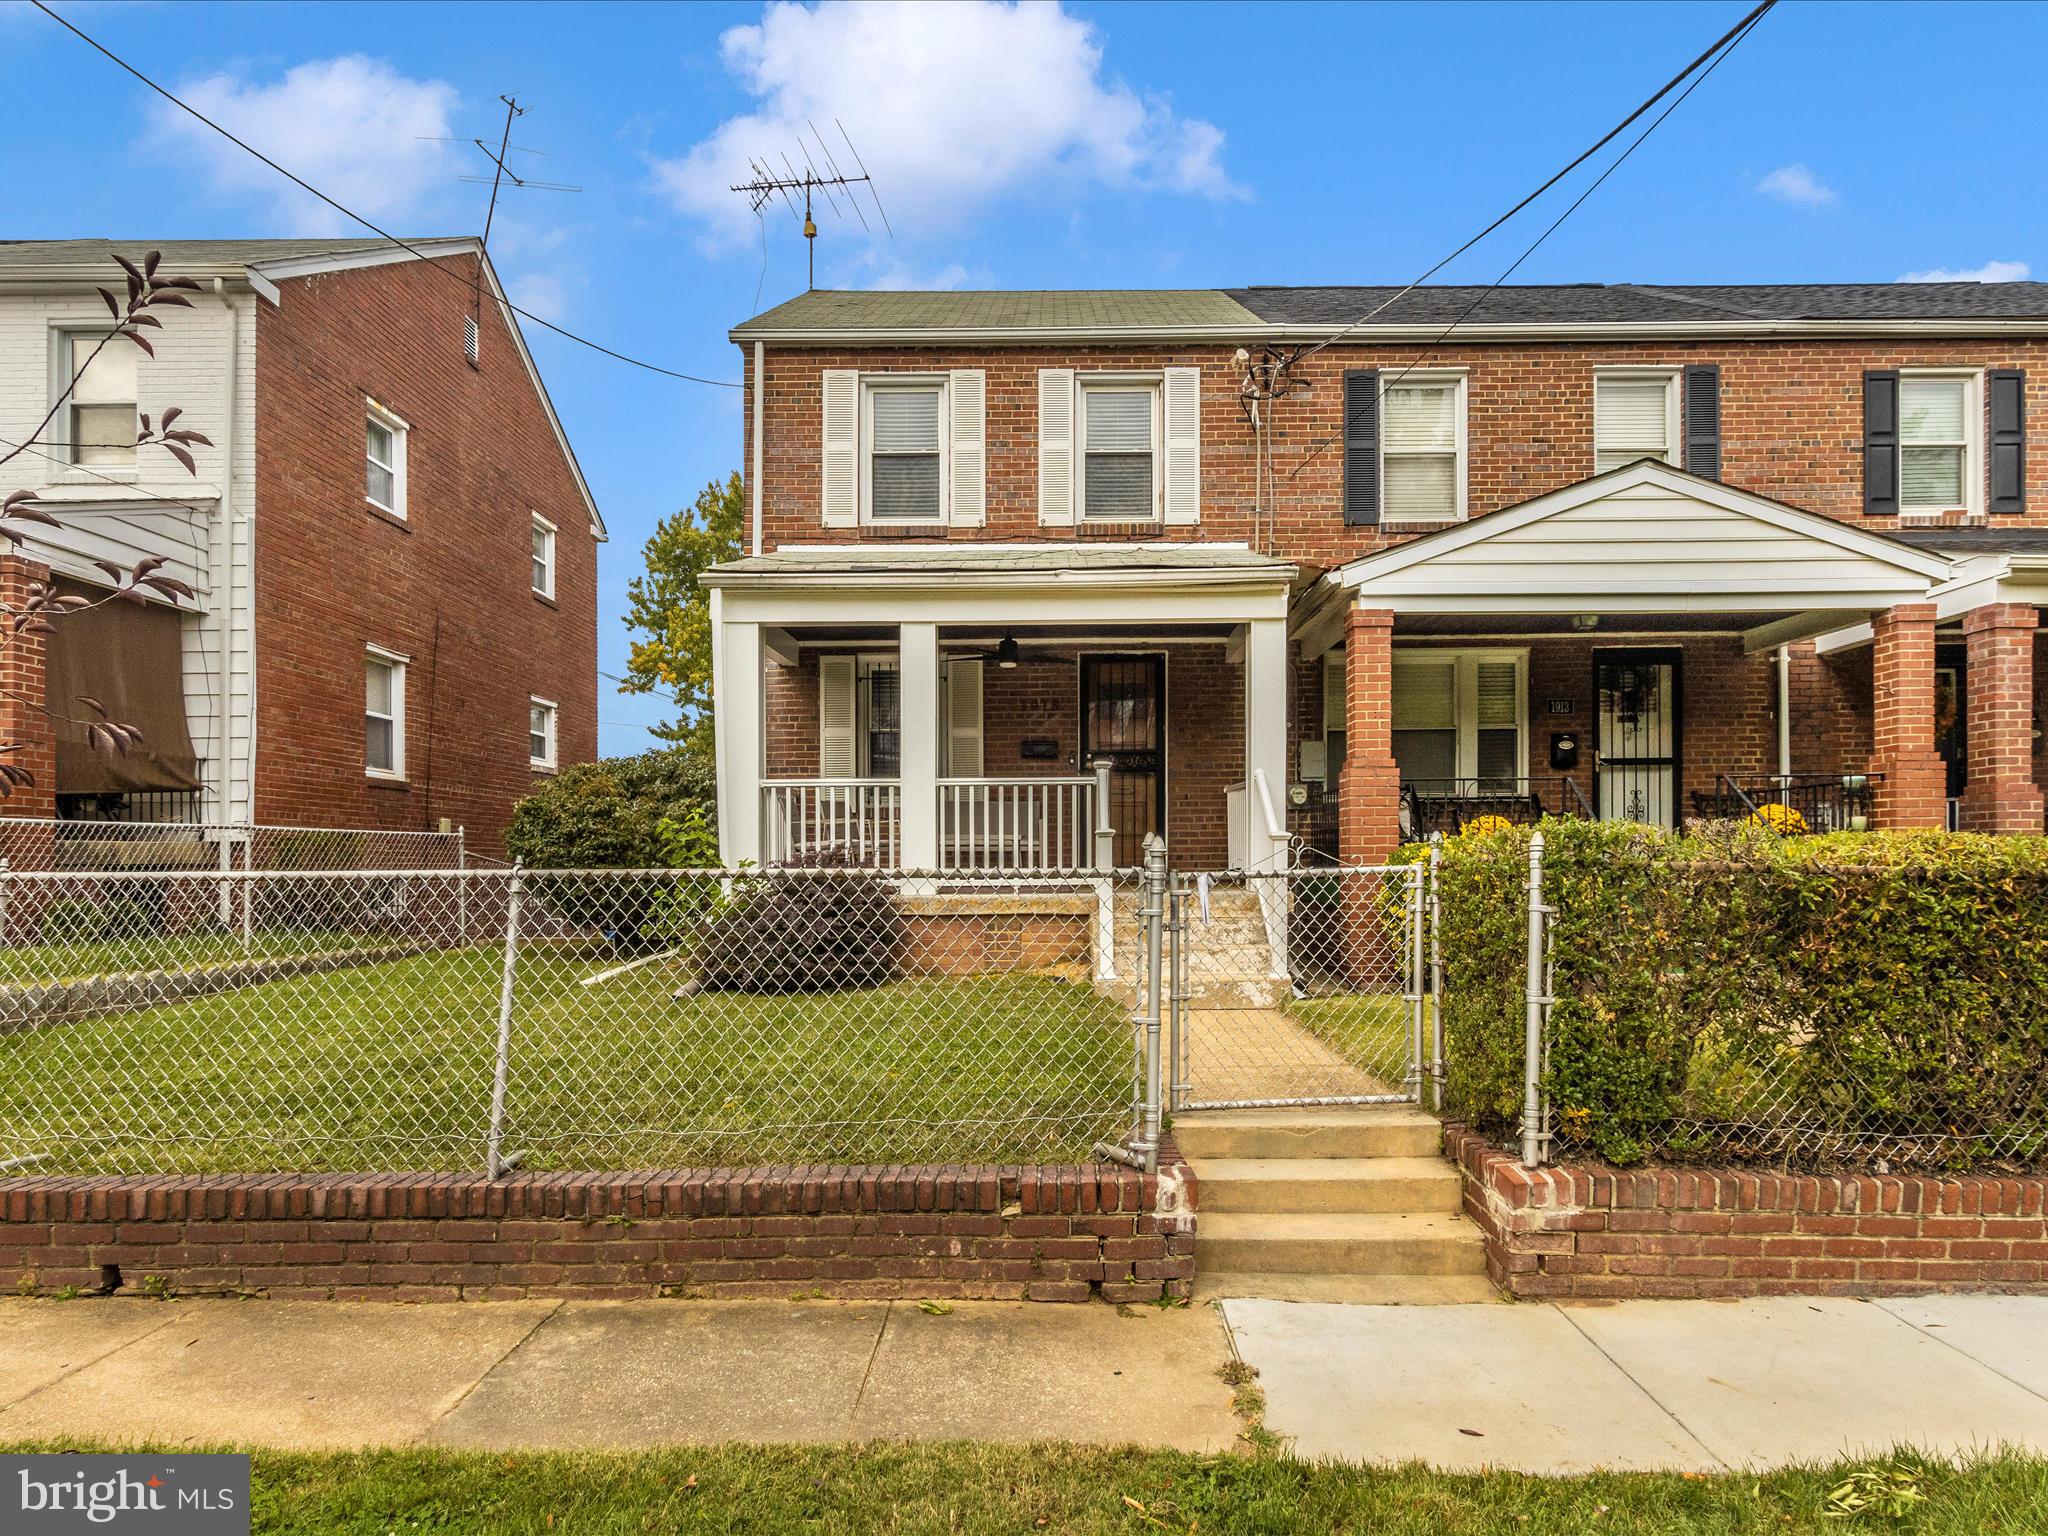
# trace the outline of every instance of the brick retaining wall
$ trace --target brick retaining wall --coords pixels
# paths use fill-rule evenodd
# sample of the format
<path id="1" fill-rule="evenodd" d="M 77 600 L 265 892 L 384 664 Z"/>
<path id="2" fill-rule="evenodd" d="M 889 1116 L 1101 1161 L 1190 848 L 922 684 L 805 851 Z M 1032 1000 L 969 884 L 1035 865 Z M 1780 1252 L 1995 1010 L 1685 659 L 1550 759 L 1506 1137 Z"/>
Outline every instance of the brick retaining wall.
<path id="1" fill-rule="evenodd" d="M 1142 1301 L 1188 1295 L 1193 1275 L 1195 1179 L 1174 1153 L 1154 1176 L 1109 1165 L 778 1168 L 607 1174 L 530 1174 L 493 1182 L 476 1175 L 278 1175 L 0 1179 L 0 1282 L 24 1291 L 100 1290 L 118 1267 L 121 1288 L 140 1291 L 153 1275 L 172 1293 L 245 1293 L 300 1298 L 415 1300 L 564 1295 L 583 1297 L 706 1296 L 962 1297 L 1056 1301 Z"/>
<path id="2" fill-rule="evenodd" d="M 1677 1169 L 1621 1170 L 1577 1164 L 1530 1170 L 1477 1134 L 1453 1123 L 1446 1127 L 1446 1152 L 1462 1168 L 1465 1212 L 1486 1234 L 1489 1275 L 1515 1298 L 1686 1298 L 1796 1294 L 1895 1294 L 1925 1291 L 2048 1291 L 2048 1178 L 1798 1175 L 1749 1170 Z"/>

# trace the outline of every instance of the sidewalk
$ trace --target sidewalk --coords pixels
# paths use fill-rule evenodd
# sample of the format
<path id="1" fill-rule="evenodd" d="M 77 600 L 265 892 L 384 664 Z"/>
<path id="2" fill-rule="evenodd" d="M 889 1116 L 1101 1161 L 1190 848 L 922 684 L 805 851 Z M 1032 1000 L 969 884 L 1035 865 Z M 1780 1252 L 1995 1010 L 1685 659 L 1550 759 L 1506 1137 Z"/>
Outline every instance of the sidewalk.
<path id="1" fill-rule="evenodd" d="M 60 1437 L 307 1448 L 402 1445 L 614 1449 L 707 1442 L 902 1439 L 1062 1440 L 1214 1451 L 1230 1447 L 1240 1429 L 1217 1371 L 1235 1351 L 1259 1369 L 1268 1426 L 1303 1456 L 1544 1470 L 1754 1467 L 1914 1443 L 1941 1452 L 2008 1442 L 2048 1454 L 2048 1298 L 1974 1296 L 1868 1302 L 1810 1299 L 1581 1305 L 1351 1306 L 1238 1300 L 1180 1310 L 960 1302 L 937 1316 L 907 1302 L 524 1302 L 411 1305 L 244 1301 L 0 1300 L 0 1441 Z"/>

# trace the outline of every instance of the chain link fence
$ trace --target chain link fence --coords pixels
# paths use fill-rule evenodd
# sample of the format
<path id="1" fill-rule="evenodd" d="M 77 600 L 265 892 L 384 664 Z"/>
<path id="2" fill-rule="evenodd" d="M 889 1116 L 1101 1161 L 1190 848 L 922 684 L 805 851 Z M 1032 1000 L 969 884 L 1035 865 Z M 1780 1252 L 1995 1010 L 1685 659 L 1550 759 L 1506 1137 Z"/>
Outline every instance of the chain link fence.
<path id="1" fill-rule="evenodd" d="M 0 868 L 12 871 L 120 872 L 125 871 L 456 870 L 480 863 L 500 864 L 470 851 L 463 832 L 312 828 L 254 824 L 109 821 L 0 817 Z"/>
<path id="2" fill-rule="evenodd" d="M 532 872 L 451 868 L 217 869 L 21 870 L 0 874 L 0 1173 L 74 1173 L 649 1168 L 694 1165 L 1073 1161 L 1132 1132 L 1146 1098 L 1142 1031 L 1134 1029 L 1129 973 L 1137 875 L 955 880 L 841 869 Z"/>

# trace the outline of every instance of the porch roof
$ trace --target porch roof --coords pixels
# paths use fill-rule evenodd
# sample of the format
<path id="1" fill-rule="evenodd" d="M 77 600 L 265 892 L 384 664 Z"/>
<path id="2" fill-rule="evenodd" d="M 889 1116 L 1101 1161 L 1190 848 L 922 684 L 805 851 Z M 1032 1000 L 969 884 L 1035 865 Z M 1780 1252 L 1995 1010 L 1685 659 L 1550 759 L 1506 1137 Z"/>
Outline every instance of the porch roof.
<path id="1" fill-rule="evenodd" d="M 1955 565 L 1940 554 L 1656 461 L 1644 460 L 1347 563 L 1328 574 L 1322 599 L 1296 628 L 1331 628 L 1330 611 L 1354 604 L 1406 613 L 1526 615 L 1679 613 L 1745 615 L 1751 624 L 1778 620 L 1752 632 L 1760 645 L 1801 638 L 1898 603 L 1925 600 L 1931 584 L 1951 576 Z"/>
<path id="2" fill-rule="evenodd" d="M 793 546 L 716 565 L 699 577 L 704 586 L 792 586 L 840 583 L 852 578 L 866 585 L 924 585 L 935 581 L 1011 585 L 1019 581 L 1133 581 L 1264 583 L 1284 587 L 1296 577 L 1295 565 L 1254 552 L 1240 543 L 1065 543 L 1031 545 L 986 543 Z"/>

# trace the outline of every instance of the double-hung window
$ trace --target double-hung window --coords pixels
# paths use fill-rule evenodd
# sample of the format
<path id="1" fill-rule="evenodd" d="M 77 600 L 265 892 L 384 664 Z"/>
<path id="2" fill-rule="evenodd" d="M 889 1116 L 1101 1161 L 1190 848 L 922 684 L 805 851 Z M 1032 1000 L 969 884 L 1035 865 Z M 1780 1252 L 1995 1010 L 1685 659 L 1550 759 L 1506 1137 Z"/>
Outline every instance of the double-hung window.
<path id="1" fill-rule="evenodd" d="M 1527 721 L 1525 675 L 1526 654 L 1519 650 L 1397 650 L 1392 670 L 1392 729 L 1394 752 L 1403 785 L 1414 784 L 1425 793 L 1517 792 L 1525 778 Z"/>
<path id="2" fill-rule="evenodd" d="M 1951 373 L 1901 373 L 1899 385 L 1900 512 L 1926 514 L 1971 509 L 1975 506 L 1977 424 L 1977 375 Z"/>
<path id="3" fill-rule="evenodd" d="M 1603 473 L 1644 458 L 1677 464 L 1680 454 L 1678 373 L 1671 370 L 1617 370 L 1597 373 L 1594 382 L 1595 473 Z"/>
<path id="4" fill-rule="evenodd" d="M 945 427 L 945 385 L 937 380 L 901 381 L 880 377 L 863 381 L 865 507 L 871 523 L 942 523 L 946 518 Z"/>
<path id="5" fill-rule="evenodd" d="M 529 702 L 529 766 L 536 771 L 553 771 L 557 765 L 557 705 L 554 701 L 531 695 Z"/>
<path id="6" fill-rule="evenodd" d="M 404 778 L 406 656 L 373 645 L 366 648 L 365 759 L 366 774 L 373 778 L 396 780 Z"/>
<path id="7" fill-rule="evenodd" d="M 406 456 L 408 427 L 401 419 L 373 403 L 367 406 L 365 417 L 366 447 L 366 499 L 374 507 L 396 518 L 406 518 Z"/>
<path id="8" fill-rule="evenodd" d="M 1463 377 L 1411 373 L 1385 386 L 1381 404 L 1381 476 L 1383 517 L 1387 522 L 1455 520 L 1465 514 L 1465 387 Z"/>
<path id="9" fill-rule="evenodd" d="M 1112 522 L 1150 522 L 1160 519 L 1159 445 L 1161 437 L 1161 388 L 1155 380 L 1082 379 L 1080 386 L 1081 507 L 1084 519 Z"/>
<path id="10" fill-rule="evenodd" d="M 538 596 L 551 599 L 555 596 L 556 526 L 548 519 L 535 512 L 531 518 L 531 590 Z"/>
<path id="11" fill-rule="evenodd" d="M 70 386 L 65 415 L 70 462 L 83 467 L 133 466 L 137 428 L 137 348 L 123 338 L 96 331 L 66 331 L 59 357 L 60 387 Z"/>

